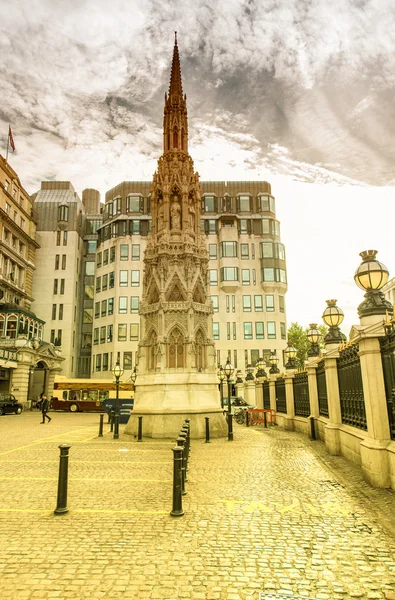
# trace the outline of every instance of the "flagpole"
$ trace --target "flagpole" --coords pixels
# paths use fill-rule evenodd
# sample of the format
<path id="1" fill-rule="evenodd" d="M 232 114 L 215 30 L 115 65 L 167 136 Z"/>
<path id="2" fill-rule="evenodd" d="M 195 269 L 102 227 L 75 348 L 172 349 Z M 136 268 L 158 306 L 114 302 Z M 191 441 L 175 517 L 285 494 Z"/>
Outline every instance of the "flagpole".
<path id="1" fill-rule="evenodd" d="M 7 137 L 7 141 L 6 158 L 6 162 L 8 162 L 9 145 L 9 131 L 8 133 Z M 10 131 L 10 123 L 9 125 L 9 129 Z"/>

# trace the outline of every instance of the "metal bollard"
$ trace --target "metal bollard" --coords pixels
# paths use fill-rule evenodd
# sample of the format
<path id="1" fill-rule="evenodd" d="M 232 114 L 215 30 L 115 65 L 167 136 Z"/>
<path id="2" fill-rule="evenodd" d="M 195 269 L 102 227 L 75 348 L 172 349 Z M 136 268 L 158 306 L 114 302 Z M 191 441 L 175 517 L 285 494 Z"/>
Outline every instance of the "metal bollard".
<path id="1" fill-rule="evenodd" d="M 111 420 L 111 411 L 108 411 L 107 413 L 108 417 L 107 424 L 110 424 Z"/>
<path id="2" fill-rule="evenodd" d="M 228 441 L 233 441 L 233 417 L 232 413 L 227 413 L 228 429 Z"/>
<path id="3" fill-rule="evenodd" d="M 183 448 L 178 445 L 172 449 L 173 453 L 173 502 L 172 509 L 169 515 L 176 517 L 181 516 L 185 513 L 182 508 L 182 460 Z"/>
<path id="4" fill-rule="evenodd" d="M 181 432 L 179 436 L 177 439 L 177 445 L 182 447 L 183 451 L 182 456 L 182 495 L 186 495 L 185 483 L 186 481 L 186 460 L 185 441 L 185 437 L 181 435 Z"/>
<path id="5" fill-rule="evenodd" d="M 205 443 L 210 443 L 210 436 L 209 421 L 209 417 L 205 417 L 205 424 L 206 438 Z"/>
<path id="6" fill-rule="evenodd" d="M 189 428 L 187 425 L 183 425 L 182 429 L 181 430 L 181 434 L 184 433 L 186 434 L 186 443 L 185 447 L 186 457 L 186 470 L 188 470 L 189 457 L 190 449 L 190 437 Z"/>
<path id="7" fill-rule="evenodd" d="M 264 427 L 267 428 L 267 414 L 265 410 L 263 415 L 264 421 Z"/>
<path id="8" fill-rule="evenodd" d="M 100 415 L 99 430 L 98 438 L 99 437 L 103 437 L 103 421 L 104 415 L 102 412 Z"/>
<path id="9" fill-rule="evenodd" d="M 250 415 L 248 410 L 246 410 L 246 427 L 249 427 L 250 425 Z"/>
<path id="10" fill-rule="evenodd" d="M 310 416 L 310 422 L 311 440 L 314 441 L 316 440 L 315 424 L 314 417 Z"/>
<path id="11" fill-rule="evenodd" d="M 138 442 L 142 442 L 142 422 L 143 418 L 142 416 L 138 416 L 138 436 L 137 440 Z"/>
<path id="12" fill-rule="evenodd" d="M 66 444 L 62 444 L 59 446 L 60 452 L 59 473 L 58 482 L 57 507 L 54 511 L 54 515 L 61 515 L 66 514 L 69 510 L 67 506 L 68 473 L 68 468 L 69 450 L 72 445 Z"/>
<path id="13" fill-rule="evenodd" d="M 119 439 L 119 414 L 116 414 L 114 418 L 114 432 L 113 439 Z"/>
<path id="14" fill-rule="evenodd" d="M 113 432 L 114 424 L 114 419 L 115 413 L 112 409 L 110 412 L 110 432 Z"/>

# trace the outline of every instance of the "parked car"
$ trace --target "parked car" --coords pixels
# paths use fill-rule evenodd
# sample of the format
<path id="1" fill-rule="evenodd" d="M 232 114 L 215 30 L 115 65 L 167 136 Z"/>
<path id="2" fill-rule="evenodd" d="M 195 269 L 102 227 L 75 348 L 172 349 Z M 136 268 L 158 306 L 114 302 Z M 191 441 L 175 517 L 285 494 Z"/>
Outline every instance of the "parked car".
<path id="1" fill-rule="evenodd" d="M 22 413 L 23 407 L 16 399 L 12 394 L 4 393 L 0 393 L 0 415 L 9 414 L 9 413 L 20 414 Z"/>

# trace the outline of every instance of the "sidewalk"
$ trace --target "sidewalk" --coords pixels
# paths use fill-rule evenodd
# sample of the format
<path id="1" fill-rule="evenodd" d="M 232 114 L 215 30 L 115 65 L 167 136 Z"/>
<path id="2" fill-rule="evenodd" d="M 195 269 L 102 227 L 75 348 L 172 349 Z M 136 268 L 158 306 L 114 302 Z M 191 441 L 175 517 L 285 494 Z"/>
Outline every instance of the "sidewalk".
<path id="1" fill-rule="evenodd" d="M 320 442 L 311 442 L 299 434 L 275 429 L 257 429 L 234 425 L 234 441 L 214 440 L 209 444 L 192 440 L 187 495 L 183 497 L 184 517 L 170 518 L 172 498 L 172 440 L 144 440 L 142 444 L 123 434 L 115 441 L 110 433 L 97 439 L 99 415 L 54 413 L 52 423 L 40 426 L 38 412 L 0 418 L 0 599 L 96 599 L 103 598 L 235 600 L 277 598 L 341 599 L 358 598 L 395 599 L 395 492 L 387 490 L 374 490 L 364 483 L 359 470 L 340 457 L 329 457 Z M 68 504 L 70 513 L 55 518 L 59 443 L 71 443 Z"/>

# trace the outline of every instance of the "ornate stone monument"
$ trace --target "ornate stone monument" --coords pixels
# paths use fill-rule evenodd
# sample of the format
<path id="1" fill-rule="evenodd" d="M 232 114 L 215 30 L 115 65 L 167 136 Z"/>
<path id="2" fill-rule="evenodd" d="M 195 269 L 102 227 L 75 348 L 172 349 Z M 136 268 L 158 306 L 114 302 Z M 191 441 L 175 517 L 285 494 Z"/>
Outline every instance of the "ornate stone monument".
<path id="1" fill-rule="evenodd" d="M 205 416 L 210 417 L 210 432 L 213 437 L 226 436 L 227 427 L 221 408 L 218 386 L 212 328 L 212 304 L 207 292 L 208 254 L 204 240 L 200 233 L 201 189 L 198 172 L 194 172 L 193 160 L 188 153 L 188 128 L 186 98 L 183 94 L 177 38 L 174 47 L 169 92 L 165 97 L 163 140 L 163 153 L 158 162 L 151 189 L 152 230 L 148 239 L 144 259 L 143 297 L 140 306 L 140 338 L 138 354 L 138 374 L 136 385 L 134 409 L 125 430 L 128 434 L 136 434 L 138 416 L 143 416 L 143 435 L 151 437 L 173 437 L 177 435 L 185 418 L 191 419 L 191 436 L 205 437 Z"/>

